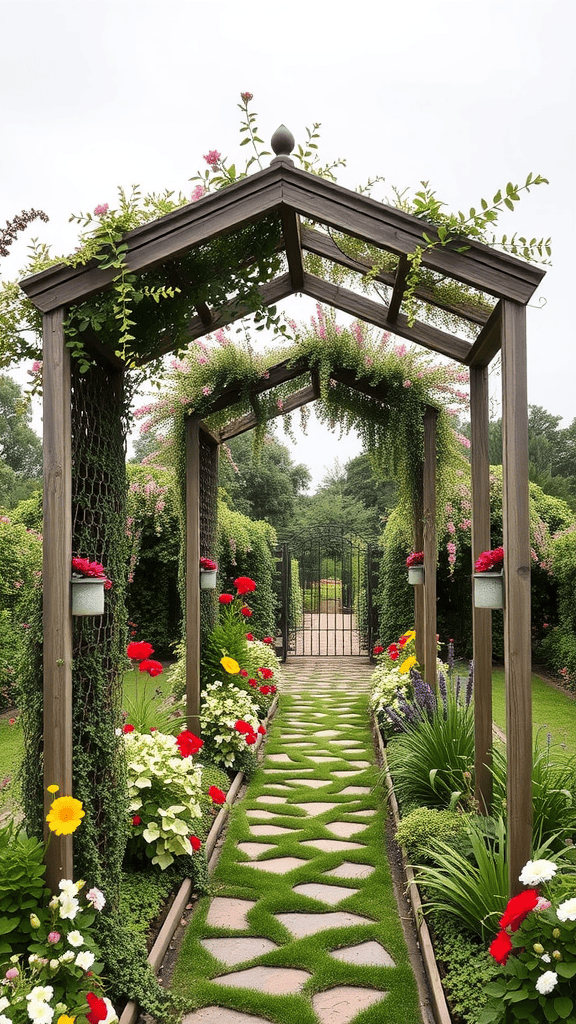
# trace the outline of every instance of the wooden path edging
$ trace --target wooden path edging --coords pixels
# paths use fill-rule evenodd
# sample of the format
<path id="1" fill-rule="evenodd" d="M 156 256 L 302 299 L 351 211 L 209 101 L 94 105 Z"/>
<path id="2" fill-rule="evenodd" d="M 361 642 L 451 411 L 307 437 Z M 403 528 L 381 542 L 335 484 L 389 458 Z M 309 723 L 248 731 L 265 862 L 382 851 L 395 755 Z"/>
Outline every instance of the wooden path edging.
<path id="1" fill-rule="evenodd" d="M 159 968 L 182 917 L 192 889 L 192 880 L 188 878 L 183 880 L 160 931 L 147 958 L 148 962 L 156 974 Z M 226 822 L 230 808 L 236 797 L 244 779 L 244 772 L 240 770 L 235 777 L 227 793 L 227 802 L 222 807 L 212 825 L 205 844 L 205 850 L 209 872 L 213 872 L 216 862 L 215 846 Z M 119 1024 L 135 1024 L 140 1012 L 138 1003 L 131 999 L 126 1005 L 119 1019 Z M 278 703 L 278 697 L 276 695 L 265 720 L 267 726 L 275 713 Z M 258 752 L 265 738 L 263 734 L 259 734 L 254 751 Z"/>

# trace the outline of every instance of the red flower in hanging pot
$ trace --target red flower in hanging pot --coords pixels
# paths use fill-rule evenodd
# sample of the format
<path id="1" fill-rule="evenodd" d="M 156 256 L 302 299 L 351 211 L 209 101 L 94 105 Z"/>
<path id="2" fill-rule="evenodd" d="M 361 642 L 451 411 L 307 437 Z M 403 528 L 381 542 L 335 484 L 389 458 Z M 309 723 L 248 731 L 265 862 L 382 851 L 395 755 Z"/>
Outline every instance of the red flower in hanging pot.
<path id="1" fill-rule="evenodd" d="M 504 548 L 501 546 L 491 550 L 482 552 L 475 563 L 475 571 L 480 573 L 494 571 L 498 572 L 503 568 L 504 554 Z"/>
<path id="2" fill-rule="evenodd" d="M 200 557 L 200 569 L 207 571 L 217 571 L 217 564 L 214 560 L 207 557 Z"/>
<path id="3" fill-rule="evenodd" d="M 255 591 L 256 587 L 256 583 L 250 578 L 241 576 L 234 580 L 234 585 L 239 595 L 243 595 Z"/>
<path id="4" fill-rule="evenodd" d="M 415 566 L 419 566 L 424 564 L 424 552 L 412 552 L 406 559 L 406 566 L 409 568 Z"/>

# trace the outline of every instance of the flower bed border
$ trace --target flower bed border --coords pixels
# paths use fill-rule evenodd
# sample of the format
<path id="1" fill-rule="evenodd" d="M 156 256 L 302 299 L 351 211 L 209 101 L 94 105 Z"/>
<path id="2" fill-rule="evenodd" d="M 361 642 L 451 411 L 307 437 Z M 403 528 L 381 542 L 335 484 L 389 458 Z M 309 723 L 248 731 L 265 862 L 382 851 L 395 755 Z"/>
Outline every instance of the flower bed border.
<path id="1" fill-rule="evenodd" d="M 183 880 L 157 937 L 147 957 L 147 961 L 156 974 L 160 967 L 172 939 L 178 927 L 192 889 L 192 880 L 188 878 Z M 209 874 L 213 871 L 217 861 L 216 844 L 225 824 L 231 807 L 238 793 L 244 779 L 244 771 L 238 771 L 227 793 L 227 801 L 221 808 L 212 825 L 206 841 L 205 849 Z M 139 1004 L 134 1000 L 129 1000 L 119 1018 L 119 1024 L 135 1024 L 140 1012 Z M 275 696 L 265 720 L 267 726 L 276 711 L 279 696 Z M 264 734 L 259 734 L 254 750 L 257 754 L 265 739 Z"/>
<path id="2" fill-rule="evenodd" d="M 406 849 L 400 847 L 402 864 L 408 897 L 411 905 L 413 918 L 425 971 L 429 986 L 432 1008 L 436 1024 L 453 1024 L 439 972 L 429 930 L 423 913 L 422 902 L 413 871 L 408 862 Z M 372 714 L 372 722 L 376 745 L 384 771 L 389 804 L 396 828 L 400 825 L 400 814 L 388 765 L 385 747 L 376 718 Z"/>

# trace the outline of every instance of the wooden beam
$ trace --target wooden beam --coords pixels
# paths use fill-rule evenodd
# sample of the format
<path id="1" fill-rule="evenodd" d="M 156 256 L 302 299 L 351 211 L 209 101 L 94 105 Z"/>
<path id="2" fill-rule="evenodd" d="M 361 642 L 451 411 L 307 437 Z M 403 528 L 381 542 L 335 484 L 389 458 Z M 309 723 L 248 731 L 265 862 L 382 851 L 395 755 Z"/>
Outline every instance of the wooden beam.
<path id="1" fill-rule="evenodd" d="M 347 268 L 352 271 L 363 275 L 372 270 L 371 260 L 360 258 L 353 258 L 344 253 L 327 233 L 308 227 L 303 227 L 301 232 L 302 248 L 313 253 Z M 455 316 L 469 321 L 483 327 L 490 315 L 490 310 L 485 311 L 472 304 L 465 301 L 449 303 L 436 296 L 433 290 L 423 285 L 417 285 L 415 293 L 416 298 L 425 303 L 447 311 Z M 380 271 L 374 275 L 373 280 L 393 289 L 395 282 L 395 276 L 393 272 Z"/>
<path id="2" fill-rule="evenodd" d="M 388 391 L 387 386 L 381 383 L 376 385 L 370 384 L 357 377 L 355 372 L 338 367 L 334 367 L 331 372 L 331 377 L 335 380 L 365 395 L 374 399 L 382 404 L 386 402 Z"/>
<path id="3" fill-rule="evenodd" d="M 416 656 L 420 665 L 424 667 L 425 661 L 424 628 L 424 586 L 413 586 L 414 596 L 414 627 L 416 634 Z M 413 530 L 413 551 L 419 552 L 424 550 L 424 503 L 423 496 L 424 474 L 424 465 L 422 464 L 418 482 L 418 492 L 414 509 Z"/>
<path id="4" fill-rule="evenodd" d="M 306 404 L 317 399 L 318 396 L 312 384 L 299 390 L 284 400 L 282 406 L 267 413 L 267 419 L 290 413 Z M 258 418 L 255 413 L 251 412 L 230 422 L 219 430 L 219 441 L 226 441 L 257 426 Z"/>
<path id="5" fill-rule="evenodd" d="M 296 360 L 289 358 L 282 361 L 269 369 L 266 375 L 257 382 L 243 387 L 238 386 L 229 388 L 225 393 L 216 396 L 212 402 L 203 406 L 202 414 L 205 418 L 222 409 L 232 406 L 245 398 L 251 398 L 275 387 L 305 374 L 308 370 L 308 360 L 303 357 Z"/>
<path id="6" fill-rule="evenodd" d="M 476 339 L 464 361 L 467 365 L 481 368 L 489 365 L 494 356 L 500 351 L 501 343 L 501 328 L 502 310 L 501 303 L 497 303 L 489 319 Z"/>
<path id="7" fill-rule="evenodd" d="M 304 272 L 302 257 L 300 231 L 300 220 L 298 216 L 292 209 L 283 205 L 281 209 L 281 217 L 284 242 L 293 291 L 300 292 L 303 286 Z"/>
<path id="8" fill-rule="evenodd" d="M 72 510 L 71 399 L 70 352 L 65 343 L 64 326 L 64 310 L 60 309 L 43 317 L 43 452 L 44 474 L 43 513 L 43 567 L 44 775 L 44 818 L 54 797 L 46 791 L 49 785 L 58 785 L 60 796 L 73 796 L 72 759 L 72 622 L 70 588 L 72 545 Z M 45 837 L 52 836 L 45 855 L 47 867 L 46 882 L 53 893 L 57 893 L 60 878 L 73 878 L 73 854 L 72 835 L 57 836 L 49 833 L 45 824 Z"/>
<path id="9" fill-rule="evenodd" d="M 387 319 L 390 324 L 394 324 L 397 319 L 406 287 L 406 282 L 410 267 L 410 263 L 406 257 L 402 256 L 398 262 L 392 294 L 389 305 Z"/>
<path id="10" fill-rule="evenodd" d="M 503 440 L 503 525 L 505 561 L 504 651 L 505 655 L 507 765 L 507 809 L 510 895 L 521 889 L 518 879 L 520 871 L 531 855 L 532 825 L 532 789 L 531 784 L 532 750 L 531 663 L 531 574 L 528 469 L 528 419 L 525 309 L 517 304 L 504 301 L 502 315 L 502 418 Z"/>
<path id="11" fill-rule="evenodd" d="M 200 736 L 200 591 L 199 587 L 200 545 L 200 447 L 199 440 L 200 424 L 197 416 L 186 419 L 185 432 L 186 458 L 186 558 L 185 564 L 186 580 L 185 584 L 186 652 L 186 674 L 187 726 L 195 735 Z"/>
<path id="12" fill-rule="evenodd" d="M 307 295 L 384 329 L 390 329 L 387 307 L 355 292 L 333 284 L 308 273 L 305 273 L 303 290 Z M 463 363 L 472 346 L 467 342 L 431 326 L 417 321 L 411 328 L 405 315 L 399 314 L 393 326 L 393 334 Z"/>
<path id="13" fill-rule="evenodd" d="M 474 587 L 472 587 L 475 749 L 475 795 L 481 813 L 490 814 L 492 798 L 492 775 L 490 770 L 492 762 L 492 626 L 490 609 L 474 607 Z M 470 370 L 471 462 L 472 508 L 472 573 L 476 559 L 483 552 L 491 548 L 490 492 L 488 441 L 489 403 L 488 368 L 473 365 Z"/>
<path id="14" fill-rule="evenodd" d="M 195 307 L 197 313 L 202 323 L 205 327 L 211 327 L 213 323 L 213 316 L 212 312 L 207 304 L 203 302 L 198 302 Z"/>
<path id="15" fill-rule="evenodd" d="M 425 578 L 424 587 L 424 650 L 425 680 L 435 692 L 437 688 L 437 595 L 436 576 L 437 554 L 436 521 L 436 432 L 437 410 L 428 405 L 424 415 L 424 459 L 423 482 L 423 526 Z"/>

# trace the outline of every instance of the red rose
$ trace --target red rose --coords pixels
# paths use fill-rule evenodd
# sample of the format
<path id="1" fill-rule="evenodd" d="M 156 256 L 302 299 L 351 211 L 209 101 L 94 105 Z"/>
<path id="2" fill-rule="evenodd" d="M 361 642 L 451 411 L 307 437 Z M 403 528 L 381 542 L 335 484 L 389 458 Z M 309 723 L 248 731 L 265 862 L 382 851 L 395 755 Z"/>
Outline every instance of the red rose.
<path id="1" fill-rule="evenodd" d="M 146 659 L 154 652 L 154 649 L 150 643 L 141 641 L 142 642 L 132 642 L 128 645 L 126 653 L 128 658 L 132 660 L 138 660 L 138 661 Z"/>
<path id="2" fill-rule="evenodd" d="M 250 641 L 254 641 L 254 637 L 251 633 L 247 633 L 246 636 L 246 640 Z"/>
<path id="3" fill-rule="evenodd" d="M 274 674 L 272 669 L 265 667 L 261 667 L 257 670 L 263 679 L 272 679 Z"/>
<path id="4" fill-rule="evenodd" d="M 130 733 L 134 731 L 134 726 L 128 723 L 123 726 L 123 733 Z"/>
<path id="5" fill-rule="evenodd" d="M 238 594 L 243 595 L 255 591 L 256 587 L 256 583 L 251 579 L 247 577 L 239 577 L 233 582 Z"/>
<path id="6" fill-rule="evenodd" d="M 536 906 L 538 902 L 538 892 L 534 889 L 530 888 L 522 891 L 517 895 L 509 900 L 504 914 L 500 920 L 500 925 L 502 929 L 509 927 L 513 932 L 517 931 L 524 920 L 528 915 Z"/>
<path id="7" fill-rule="evenodd" d="M 489 947 L 489 952 L 492 956 L 499 964 L 504 965 L 507 960 L 512 947 L 512 943 L 509 936 L 506 931 L 501 930 Z"/>
<path id="8" fill-rule="evenodd" d="M 383 653 L 384 649 L 382 645 L 376 645 L 373 649 L 373 654 L 376 655 Z"/>
<path id="9" fill-rule="evenodd" d="M 258 731 L 259 734 L 264 735 L 266 734 L 266 729 L 263 724 L 260 724 L 257 731 Z"/>
<path id="10" fill-rule="evenodd" d="M 226 794 L 222 790 L 215 786 L 211 786 L 208 791 L 208 794 L 213 802 L 213 803 L 218 804 L 224 804 L 226 801 Z"/>
<path id="11" fill-rule="evenodd" d="M 176 737 L 176 744 L 178 747 L 183 758 L 197 754 L 203 745 L 203 740 L 196 736 L 189 730 L 185 730 Z"/>
<path id="12" fill-rule="evenodd" d="M 99 998 L 93 993 L 89 992 L 86 996 L 86 999 L 90 1006 L 91 1012 L 85 1016 L 90 1024 L 99 1024 L 99 1022 L 105 1020 L 108 1013 L 108 1009 L 104 1000 L 104 999 Z"/>
<path id="13" fill-rule="evenodd" d="M 189 841 L 191 845 L 193 851 L 196 852 L 200 849 L 202 844 L 199 838 L 194 835 L 189 836 Z"/>
<path id="14" fill-rule="evenodd" d="M 225 593 L 220 594 L 218 599 L 220 604 L 227 605 L 231 604 L 234 599 L 233 595 Z"/>
<path id="15" fill-rule="evenodd" d="M 142 820 L 138 815 L 134 815 L 132 819 L 132 825 L 136 827 L 137 826 L 141 824 Z"/>
<path id="16" fill-rule="evenodd" d="M 161 663 L 154 660 L 146 659 L 140 663 L 139 670 L 141 672 L 147 672 L 152 678 L 163 673 L 163 667 Z"/>

